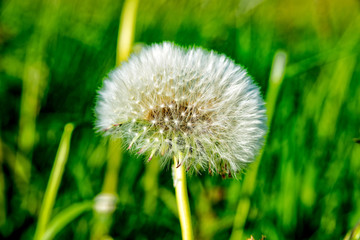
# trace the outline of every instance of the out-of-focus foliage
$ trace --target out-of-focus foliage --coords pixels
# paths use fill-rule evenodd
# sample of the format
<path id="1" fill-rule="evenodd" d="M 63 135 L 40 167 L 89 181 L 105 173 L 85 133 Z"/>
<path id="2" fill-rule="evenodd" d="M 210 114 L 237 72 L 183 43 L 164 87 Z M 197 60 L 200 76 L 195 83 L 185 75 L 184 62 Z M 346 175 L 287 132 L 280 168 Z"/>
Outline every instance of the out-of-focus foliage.
<path id="1" fill-rule="evenodd" d="M 269 239 L 341 239 L 360 219 L 360 145 L 353 140 L 360 135 L 360 71 L 359 64 L 360 42 L 360 4 L 357 0 L 252 1 L 213 1 L 150 1 L 140 0 L 136 26 L 135 42 L 149 44 L 166 40 L 183 45 L 196 45 L 223 53 L 245 66 L 266 95 L 273 56 L 279 48 L 288 54 L 288 62 L 258 176 L 245 229 L 246 236 L 260 239 L 263 234 Z M 119 18 L 123 2 L 106 0 L 100 1 L 59 0 L 47 1 L 19 0 L 0 1 L 0 238 L 15 239 L 31 239 L 34 233 L 38 214 L 64 126 L 68 121 L 75 124 L 68 160 L 53 211 L 54 217 L 72 204 L 90 201 L 101 191 L 107 158 L 107 141 L 93 131 L 93 110 L 96 94 L 105 75 L 114 67 Z M 144 159 L 125 153 L 120 169 L 118 190 L 119 202 L 109 234 L 116 239 L 179 239 L 181 235 L 177 216 L 170 169 L 159 171 L 156 161 L 144 165 Z M 240 196 L 238 191 L 242 181 L 204 174 L 189 177 L 188 184 L 196 239 L 228 239 Z M 89 239 L 94 216 L 90 210 L 62 229 L 56 239 Z"/>

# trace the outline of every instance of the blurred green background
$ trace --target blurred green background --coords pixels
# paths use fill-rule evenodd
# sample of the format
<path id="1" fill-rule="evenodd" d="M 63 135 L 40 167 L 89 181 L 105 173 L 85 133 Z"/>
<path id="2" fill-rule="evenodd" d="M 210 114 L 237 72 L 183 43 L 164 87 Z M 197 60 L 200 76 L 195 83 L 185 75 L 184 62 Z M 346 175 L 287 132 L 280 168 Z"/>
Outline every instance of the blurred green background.
<path id="1" fill-rule="evenodd" d="M 247 68 L 266 97 L 273 58 L 277 50 L 283 50 L 288 58 L 283 83 L 280 89 L 268 140 L 259 169 L 254 193 L 250 196 L 251 205 L 245 226 L 244 238 L 252 235 L 259 240 L 263 234 L 269 239 L 341 239 L 360 219 L 360 145 L 355 143 L 354 138 L 360 138 L 360 13 L 360 2 L 355 0 L 289 0 L 191 1 L 139 0 L 134 43 L 150 44 L 155 42 L 170 41 L 186 46 L 200 46 L 223 53 Z M 101 86 L 103 78 L 115 65 L 117 36 L 123 1 L 43 0 L 2 0 L 0 5 L 0 235 L 2 239 L 32 239 L 36 226 L 40 207 L 65 124 L 71 121 L 75 126 L 71 141 L 69 156 L 54 207 L 52 218 L 74 204 L 92 200 L 101 192 L 105 173 L 109 142 L 93 131 L 96 92 Z M 144 165 L 144 159 L 125 153 L 120 168 L 118 189 L 119 201 L 109 233 L 114 239 L 180 239 L 181 234 L 178 220 L 170 169 L 158 169 L 156 160 Z M 231 234 L 243 180 L 225 179 L 205 173 L 198 176 L 189 176 L 188 184 L 193 222 L 196 239 L 229 239 Z M 55 239 L 89 239 L 93 228 L 100 221 L 90 209 L 59 231 Z"/>

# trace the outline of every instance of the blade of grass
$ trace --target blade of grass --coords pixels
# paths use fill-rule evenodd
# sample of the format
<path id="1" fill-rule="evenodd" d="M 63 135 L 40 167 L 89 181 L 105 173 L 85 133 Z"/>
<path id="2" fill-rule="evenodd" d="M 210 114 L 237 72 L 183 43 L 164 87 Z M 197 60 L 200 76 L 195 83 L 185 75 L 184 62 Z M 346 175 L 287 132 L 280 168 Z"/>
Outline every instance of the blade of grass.
<path id="1" fill-rule="evenodd" d="M 120 65 L 122 61 L 126 60 L 130 54 L 133 42 L 135 24 L 138 0 L 127 0 L 124 4 L 120 20 L 118 40 L 116 61 L 117 65 Z M 109 150 L 108 165 L 103 188 L 102 192 L 112 193 L 116 194 L 118 178 L 118 173 L 120 166 L 122 155 L 120 148 L 121 142 L 120 140 L 116 140 L 110 139 Z"/>
<path id="2" fill-rule="evenodd" d="M 243 239 L 243 234 L 244 228 L 251 204 L 251 197 L 255 189 L 258 170 L 260 165 L 263 153 L 263 148 L 259 154 L 256 160 L 253 164 L 251 169 L 247 173 L 242 184 L 240 200 L 238 204 L 234 221 L 232 234 L 230 240 Z M 282 51 L 277 51 L 274 57 L 269 81 L 269 87 L 266 98 L 267 115 L 268 119 L 268 125 L 270 129 L 274 113 L 278 96 L 279 91 L 284 77 L 286 64 L 287 60 L 287 54 Z"/>
<path id="3" fill-rule="evenodd" d="M 93 206 L 93 202 L 91 201 L 87 201 L 85 202 L 72 204 L 72 205 L 62 211 L 52 219 L 52 220 L 48 225 L 46 231 L 41 239 L 46 240 L 53 239 L 56 235 L 58 233 L 67 225 L 76 218 L 85 212 L 88 211 L 92 210 Z"/>
<path id="4" fill-rule="evenodd" d="M 91 236 L 92 239 L 98 239 L 108 235 L 112 222 L 113 213 L 116 208 L 110 208 L 104 209 L 100 206 L 106 205 L 108 200 L 112 203 L 117 201 L 118 197 L 117 191 L 118 187 L 118 177 L 122 159 L 121 144 L 122 144 L 120 139 L 115 140 L 110 138 L 108 149 L 108 159 L 102 191 L 97 197 L 98 200 L 95 209 L 95 223 L 93 226 Z M 129 57 L 132 48 L 134 36 L 138 0 L 127 0 L 124 4 L 120 19 L 118 37 L 117 45 L 116 64 L 118 66 Z"/>
<path id="5" fill-rule="evenodd" d="M 117 47 L 117 55 L 116 64 L 119 65 L 128 58 L 132 49 L 132 48 L 134 37 L 136 19 L 136 15 L 138 6 L 138 0 L 127 0 L 124 4 L 123 9 L 120 20 L 120 24 L 119 29 Z"/>
<path id="6" fill-rule="evenodd" d="M 50 218 L 56 197 L 59 186 L 61 181 L 64 170 L 68 157 L 71 137 L 74 127 L 73 123 L 69 123 L 65 125 L 64 130 L 59 146 L 53 167 L 50 176 L 40 211 L 34 239 L 37 240 L 42 238 L 44 234 L 47 227 L 48 222 Z"/>

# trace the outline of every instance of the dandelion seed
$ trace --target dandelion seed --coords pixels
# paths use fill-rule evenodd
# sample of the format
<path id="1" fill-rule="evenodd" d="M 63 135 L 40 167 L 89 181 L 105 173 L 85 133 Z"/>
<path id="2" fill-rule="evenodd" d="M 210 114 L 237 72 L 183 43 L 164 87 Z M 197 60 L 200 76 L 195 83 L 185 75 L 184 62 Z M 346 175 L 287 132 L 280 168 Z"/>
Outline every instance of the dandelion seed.
<path id="1" fill-rule="evenodd" d="M 129 148 L 141 154 L 147 152 L 150 161 L 155 155 L 162 155 L 161 161 L 162 165 L 170 165 L 172 157 L 182 155 L 182 161 L 178 164 L 183 164 L 190 172 L 203 170 L 218 173 L 222 175 L 232 175 L 240 171 L 254 160 L 263 144 L 264 136 L 266 132 L 266 118 L 264 104 L 259 89 L 245 70 L 224 56 L 198 48 L 184 49 L 169 43 L 154 45 L 146 48 L 137 55 L 132 55 L 129 60 L 110 73 L 99 93 L 96 109 L 97 120 L 96 127 L 107 135 L 123 138 L 129 144 Z"/>

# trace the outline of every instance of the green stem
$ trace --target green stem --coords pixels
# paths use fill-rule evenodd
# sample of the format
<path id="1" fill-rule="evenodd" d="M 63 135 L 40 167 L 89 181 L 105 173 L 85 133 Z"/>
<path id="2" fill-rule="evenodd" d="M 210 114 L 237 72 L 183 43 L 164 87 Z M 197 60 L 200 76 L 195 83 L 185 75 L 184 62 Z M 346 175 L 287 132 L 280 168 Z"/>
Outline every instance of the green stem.
<path id="1" fill-rule="evenodd" d="M 108 153 L 107 166 L 105 174 L 104 181 L 102 188 L 102 192 L 95 198 L 94 213 L 95 224 L 92 226 L 91 239 L 104 239 L 109 237 L 108 235 L 113 222 L 113 214 L 116 208 L 116 204 L 118 197 L 117 193 L 119 172 L 122 160 L 122 153 L 120 148 L 121 144 L 121 139 L 110 139 L 108 149 Z"/>
<path id="2" fill-rule="evenodd" d="M 181 226 L 182 234 L 182 239 L 185 240 L 192 240 L 193 238 L 193 233 L 191 221 L 191 217 L 189 204 L 188 195 L 186 184 L 186 176 L 185 171 L 184 164 L 179 165 L 178 167 L 178 162 L 176 157 L 174 157 L 173 174 L 173 178 L 176 195 L 179 218 Z M 181 161 L 181 159 L 178 160 Z"/>
<path id="3" fill-rule="evenodd" d="M 42 238 L 42 240 L 48 240 L 52 239 L 67 225 L 76 218 L 87 211 L 91 211 L 93 208 L 93 201 L 85 201 L 87 202 L 76 203 L 63 210 L 52 219 L 49 223 L 45 232 Z"/>
<path id="4" fill-rule="evenodd" d="M 135 28 L 137 8 L 138 6 L 138 0 L 126 0 L 124 4 L 122 13 L 120 19 L 120 23 L 118 36 L 117 47 L 117 53 L 116 64 L 119 65 L 129 57 L 132 47 L 133 43 Z"/>
<path id="5" fill-rule="evenodd" d="M 117 193 L 119 172 L 122 160 L 121 141 L 120 139 L 110 139 L 108 150 L 108 159 L 102 191 L 98 196 L 94 209 L 95 209 L 95 222 L 92 228 L 91 239 L 98 239 L 107 238 L 113 221 L 113 214 L 115 207 L 117 206 L 103 209 L 102 206 L 106 206 L 108 202 L 112 205 L 116 202 L 118 197 Z M 132 48 L 134 36 L 137 10 L 138 0 L 126 0 L 123 7 L 120 19 L 117 44 L 116 61 L 116 66 L 118 66 L 129 57 Z"/>
<path id="6" fill-rule="evenodd" d="M 259 167 L 263 154 L 263 149 L 262 149 L 256 159 L 251 168 L 248 172 L 242 184 L 240 200 L 237 207 L 235 218 L 234 217 L 233 229 L 230 240 L 243 239 L 243 233 L 245 224 L 250 210 L 251 204 L 251 197 L 254 191 L 256 186 L 256 181 Z M 268 123 L 267 123 L 270 129 L 276 105 L 276 102 L 278 95 L 284 76 L 285 72 L 285 68 L 287 60 L 287 54 L 282 51 L 277 51 L 274 57 L 269 81 L 269 88 L 267 93 L 266 100 Z M 264 141 L 266 142 L 267 136 Z"/>
<path id="7" fill-rule="evenodd" d="M 59 186 L 61 181 L 64 170 L 68 157 L 69 150 L 71 137 L 74 126 L 71 122 L 65 125 L 64 131 L 59 145 L 59 146 L 53 167 L 50 176 L 40 211 L 37 225 L 34 238 L 36 240 L 38 240 L 42 238 L 47 227 L 52 211 L 56 197 Z"/>
<path id="8" fill-rule="evenodd" d="M 118 186 L 118 177 L 123 155 L 120 148 L 121 144 L 121 140 L 119 139 L 110 139 L 108 149 L 108 159 L 106 171 L 104 181 L 102 188 L 102 193 L 107 193 L 116 195 Z"/>

